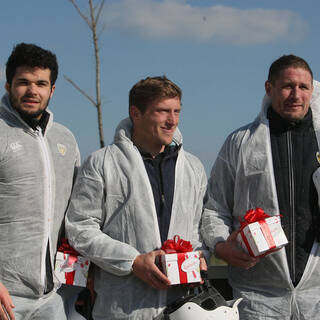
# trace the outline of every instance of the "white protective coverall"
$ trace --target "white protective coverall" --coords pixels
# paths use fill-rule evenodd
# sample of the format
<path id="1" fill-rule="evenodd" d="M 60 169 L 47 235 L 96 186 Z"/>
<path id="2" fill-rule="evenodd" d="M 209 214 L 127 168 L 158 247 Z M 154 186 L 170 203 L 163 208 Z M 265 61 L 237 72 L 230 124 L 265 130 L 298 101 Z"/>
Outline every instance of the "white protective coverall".
<path id="1" fill-rule="evenodd" d="M 239 217 L 243 217 L 248 209 L 259 207 L 272 216 L 279 214 L 273 166 L 268 119 L 265 115 L 270 104 L 270 100 L 267 96 L 263 99 L 262 110 L 254 122 L 233 132 L 225 142 L 212 169 L 208 187 L 208 198 L 205 205 L 201 232 L 205 242 L 213 252 L 216 243 L 226 240 L 231 232 L 239 228 Z M 276 319 L 289 320 L 320 319 L 320 248 L 318 242 L 314 242 L 312 250 L 302 278 L 297 286 L 293 287 L 290 277 L 285 248 L 261 259 L 254 267 L 247 270 L 238 267 L 228 266 L 229 278 L 235 297 L 243 297 L 244 299 L 239 306 L 241 320 Z M 318 143 L 320 142 L 320 87 L 318 82 L 314 82 L 314 91 L 311 106 L 313 117 L 313 124 Z"/>
<path id="2" fill-rule="evenodd" d="M 150 320 L 157 314 L 170 302 L 181 296 L 185 291 L 184 287 L 177 287 L 167 290 L 158 290 L 149 286 L 132 273 L 132 265 L 134 260 L 139 254 L 146 253 L 161 247 L 160 235 L 152 190 L 146 170 L 140 152 L 131 140 L 132 122 L 128 119 L 124 119 L 117 127 L 113 144 L 94 153 L 88 158 L 79 172 L 75 184 L 66 218 L 66 229 L 69 240 L 76 250 L 87 257 L 99 267 L 95 271 L 94 285 L 97 296 L 94 307 L 93 314 L 95 320 L 129 319 Z M 172 212 L 168 235 L 169 240 L 177 235 L 186 240 L 191 241 L 194 249 L 201 249 L 199 225 L 203 206 L 203 199 L 207 183 L 204 168 L 198 159 L 181 148 L 178 155 L 176 164 L 174 197 L 172 207 Z M 182 143 L 182 136 L 177 128 L 173 140 L 177 144 Z"/>
<path id="3" fill-rule="evenodd" d="M 16 306 L 14 310 L 17 319 L 29 319 L 28 314 L 32 306 L 41 305 L 37 298 L 44 298 L 46 276 L 46 267 L 45 262 L 48 243 L 50 248 L 51 267 L 53 269 L 58 237 L 61 229 L 72 188 L 73 180 L 76 168 L 80 165 L 80 157 L 78 147 L 74 137 L 68 129 L 57 123 L 53 122 L 53 114 L 49 111 L 49 118 L 44 135 L 40 130 L 33 130 L 10 105 L 7 93 L 1 100 L 0 113 L 0 248 L 0 280 L 7 288 Z M 64 319 L 62 318 L 54 318 L 54 312 L 41 319 Z M 25 298 L 33 301 L 22 307 Z M 51 297 L 48 301 L 56 303 L 60 300 Z M 56 288 L 60 285 L 53 275 Z M 19 297 L 17 302 L 14 297 Z M 52 309 L 57 313 L 57 308 Z"/>

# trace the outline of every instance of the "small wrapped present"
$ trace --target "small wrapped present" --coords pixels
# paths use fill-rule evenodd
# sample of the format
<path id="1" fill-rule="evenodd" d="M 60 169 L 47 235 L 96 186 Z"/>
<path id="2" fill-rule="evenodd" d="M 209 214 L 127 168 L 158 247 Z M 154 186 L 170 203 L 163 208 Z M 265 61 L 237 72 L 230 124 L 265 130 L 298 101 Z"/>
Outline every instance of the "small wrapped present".
<path id="1" fill-rule="evenodd" d="M 200 270 L 200 252 L 196 251 L 192 251 L 193 249 L 191 243 L 182 239 L 176 235 L 173 240 L 169 240 L 165 241 L 161 249 L 167 253 L 161 256 L 161 263 L 162 269 L 170 281 L 172 285 L 187 283 L 195 283 L 201 281 Z"/>
<path id="2" fill-rule="evenodd" d="M 87 280 L 90 261 L 86 258 L 83 257 L 75 250 L 69 245 L 67 239 L 62 239 L 61 245 L 58 249 L 56 256 L 55 269 L 55 274 L 59 281 L 64 284 L 76 286 L 86 287 Z"/>
<path id="3" fill-rule="evenodd" d="M 239 235 L 238 233 L 237 239 L 241 245 L 241 247 L 253 257 L 262 257 L 282 247 L 288 243 L 287 239 L 281 226 L 280 216 L 270 216 L 264 212 L 261 208 L 254 209 L 248 210 L 244 217 L 244 220 L 239 222 L 241 225 Z"/>

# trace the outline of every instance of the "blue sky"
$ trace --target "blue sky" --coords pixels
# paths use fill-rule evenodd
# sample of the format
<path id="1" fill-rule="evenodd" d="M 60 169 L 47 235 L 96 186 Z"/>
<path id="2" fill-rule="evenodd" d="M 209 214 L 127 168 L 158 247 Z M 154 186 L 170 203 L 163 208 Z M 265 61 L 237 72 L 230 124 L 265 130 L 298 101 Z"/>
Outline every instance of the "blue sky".
<path id="1" fill-rule="evenodd" d="M 128 92 L 135 82 L 148 76 L 166 75 L 183 89 L 183 109 L 179 127 L 183 134 L 185 148 L 201 159 L 208 173 L 226 136 L 235 129 L 253 120 L 259 111 L 264 92 L 264 85 L 270 64 L 281 55 L 292 53 L 300 56 L 307 60 L 313 70 L 315 79 L 320 79 L 319 14 L 320 0 L 295 1 L 291 0 L 220 0 L 106 0 L 105 9 L 100 19 L 104 29 L 100 34 L 100 47 L 101 61 L 104 133 L 106 143 L 112 143 L 115 128 L 120 120 L 128 115 Z M 50 107 L 54 114 L 55 120 L 67 126 L 76 135 L 83 160 L 99 147 L 96 109 L 63 78 L 64 73 L 90 94 L 94 96 L 94 58 L 89 29 L 68 0 L 28 0 L 2 0 L 0 16 L 2 44 L 0 54 L 0 95 L 4 94 L 5 74 L 5 64 L 14 45 L 20 42 L 35 43 L 56 53 L 59 62 L 60 72 Z M 87 0 L 78 0 L 79 5 L 84 11 L 88 9 Z"/>

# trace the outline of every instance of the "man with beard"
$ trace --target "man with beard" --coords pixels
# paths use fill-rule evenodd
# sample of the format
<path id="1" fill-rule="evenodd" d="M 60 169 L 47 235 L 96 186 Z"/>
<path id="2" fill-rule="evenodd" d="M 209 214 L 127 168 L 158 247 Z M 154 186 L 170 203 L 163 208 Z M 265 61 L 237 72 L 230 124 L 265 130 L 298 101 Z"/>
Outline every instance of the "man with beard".
<path id="1" fill-rule="evenodd" d="M 13 50 L 6 64 L 6 93 L 1 100 L 0 111 L 0 244 L 1 251 L 0 260 L 0 319 L 10 320 L 31 319 L 55 319 L 59 320 L 66 319 L 62 298 L 56 291 L 58 284 L 53 275 L 53 268 L 58 240 L 72 187 L 74 175 L 80 159 L 78 147 L 74 137 L 68 129 L 53 121 L 53 114 L 46 108 L 54 92 L 58 69 L 58 65 L 54 54 L 35 45 L 20 43 Z"/>

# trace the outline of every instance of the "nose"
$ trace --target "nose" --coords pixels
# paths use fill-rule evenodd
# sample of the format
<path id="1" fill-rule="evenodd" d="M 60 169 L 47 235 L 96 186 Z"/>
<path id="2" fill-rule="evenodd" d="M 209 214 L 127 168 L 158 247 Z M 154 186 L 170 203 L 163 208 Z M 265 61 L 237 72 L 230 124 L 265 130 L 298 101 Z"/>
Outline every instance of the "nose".
<path id="1" fill-rule="evenodd" d="M 170 125 L 174 126 L 178 124 L 179 116 L 175 111 L 172 111 L 168 113 L 167 121 Z"/>
<path id="2" fill-rule="evenodd" d="M 301 89 L 297 86 L 296 86 L 292 88 L 291 95 L 294 99 L 299 99 L 301 93 Z"/>
<path id="3" fill-rule="evenodd" d="M 29 85 L 28 83 L 27 90 L 27 94 L 32 95 L 36 95 L 37 93 L 37 86 L 35 84 L 31 83 Z"/>

